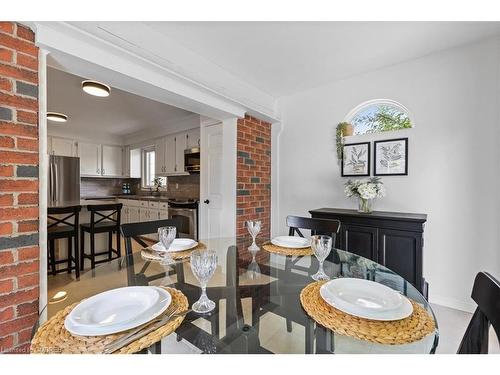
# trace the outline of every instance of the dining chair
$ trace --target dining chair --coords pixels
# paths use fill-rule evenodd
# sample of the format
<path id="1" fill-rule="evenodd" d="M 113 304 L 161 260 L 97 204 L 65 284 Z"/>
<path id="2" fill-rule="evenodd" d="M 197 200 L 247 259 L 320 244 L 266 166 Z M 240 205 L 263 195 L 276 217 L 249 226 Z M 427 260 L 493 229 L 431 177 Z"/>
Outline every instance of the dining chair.
<path id="1" fill-rule="evenodd" d="M 488 354 L 488 346 L 490 325 L 492 325 L 496 333 L 498 339 L 500 342 L 500 282 L 487 272 L 480 272 L 476 275 L 473 287 L 471 297 L 478 305 L 467 328 L 458 350 L 457 354 Z"/>
<path id="2" fill-rule="evenodd" d="M 129 223 L 121 225 L 121 233 L 124 239 L 126 254 L 129 260 L 128 275 L 130 285 L 149 285 L 149 283 L 157 279 L 161 279 L 167 275 L 166 272 L 161 272 L 157 274 L 146 276 L 146 272 L 151 264 L 151 261 L 146 261 L 139 272 L 135 271 L 132 257 L 133 251 L 133 244 L 136 243 L 141 248 L 145 248 L 157 242 L 146 236 L 157 234 L 159 227 L 172 226 L 179 227 L 181 221 L 177 218 L 173 218 L 171 219 L 167 219 L 144 222 Z M 183 271 L 182 267 L 176 267 L 176 271 L 170 271 L 168 275 L 177 273 L 177 279 L 183 279 Z M 179 232 L 177 232 L 175 237 L 179 238 Z"/>
<path id="3" fill-rule="evenodd" d="M 122 224 L 120 230 L 124 238 L 126 254 L 131 255 L 133 251 L 133 245 L 132 240 L 133 240 L 142 247 L 149 247 L 147 243 L 152 241 L 144 237 L 145 236 L 153 234 L 157 234 L 159 227 L 174 226 L 177 228 L 182 224 L 180 218 L 173 218 L 171 219 L 167 219 L 151 221 Z M 179 232 L 177 232 L 176 237 L 179 238 Z"/>
<path id="4" fill-rule="evenodd" d="M 297 235 L 304 238 L 302 231 L 309 230 L 311 235 L 318 235 L 322 234 L 331 236 L 333 245 L 335 248 L 336 239 L 341 227 L 340 221 L 336 220 L 302 217 L 289 215 L 286 219 L 287 226 L 289 227 L 289 235 L 292 236 Z M 310 276 L 311 272 L 311 267 L 306 267 L 296 264 L 301 260 L 301 256 L 294 259 L 290 256 L 286 256 L 285 271 L 290 272 L 293 270 L 306 273 Z M 292 331 L 291 319 L 286 319 L 287 331 L 290 332 Z"/>
<path id="5" fill-rule="evenodd" d="M 91 215 L 90 223 L 84 223 L 80 225 L 81 232 L 80 247 L 81 252 L 80 263 L 81 270 L 84 270 L 84 262 L 86 258 L 90 260 L 92 269 L 94 269 L 96 264 L 109 261 L 121 257 L 121 244 L 120 233 L 121 211 L 123 205 L 119 203 L 110 204 L 88 205 L 87 208 Z M 108 233 L 108 249 L 100 252 L 95 252 L 95 234 Z M 89 233 L 90 239 L 90 254 L 85 253 L 85 233 Z M 116 233 L 116 249 L 112 249 L 112 239 L 113 233 Z M 108 255 L 107 259 L 96 260 L 96 256 Z M 115 258 L 112 257 L 115 253 Z"/>
<path id="6" fill-rule="evenodd" d="M 79 261 L 80 253 L 78 245 L 79 219 L 79 214 L 81 210 L 80 205 L 65 207 L 54 207 L 48 208 L 47 216 L 48 222 L 47 229 L 48 251 L 48 262 L 52 275 L 56 275 L 56 273 L 67 271 L 69 274 L 73 268 L 77 279 L 80 275 L 80 270 Z M 67 239 L 67 259 L 56 259 L 55 250 L 55 241 L 62 239 Z M 63 269 L 56 269 L 56 264 L 67 263 L 67 267 Z"/>

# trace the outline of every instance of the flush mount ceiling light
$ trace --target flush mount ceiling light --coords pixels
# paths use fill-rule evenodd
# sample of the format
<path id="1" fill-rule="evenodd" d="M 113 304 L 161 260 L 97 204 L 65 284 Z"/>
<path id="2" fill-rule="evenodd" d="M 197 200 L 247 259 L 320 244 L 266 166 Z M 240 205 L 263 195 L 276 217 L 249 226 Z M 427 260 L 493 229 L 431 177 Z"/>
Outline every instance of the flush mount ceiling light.
<path id="1" fill-rule="evenodd" d="M 82 81 L 82 89 L 87 93 L 94 96 L 102 97 L 106 97 L 110 95 L 110 90 L 111 90 L 109 86 L 103 83 L 91 80 L 84 80 L 86 81 Z"/>
<path id="2" fill-rule="evenodd" d="M 55 112 L 47 112 L 47 120 L 57 122 L 67 122 L 68 118 L 68 116 L 64 114 Z"/>

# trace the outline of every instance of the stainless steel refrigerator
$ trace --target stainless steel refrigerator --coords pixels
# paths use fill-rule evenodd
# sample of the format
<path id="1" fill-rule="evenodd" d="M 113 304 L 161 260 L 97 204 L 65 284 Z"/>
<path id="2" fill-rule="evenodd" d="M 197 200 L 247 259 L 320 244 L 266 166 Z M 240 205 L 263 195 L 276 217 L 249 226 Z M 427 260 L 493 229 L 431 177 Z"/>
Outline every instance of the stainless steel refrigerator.
<path id="1" fill-rule="evenodd" d="M 73 157 L 50 155 L 49 158 L 49 174 L 48 178 L 49 182 L 48 192 L 49 196 L 48 197 L 49 205 L 53 206 L 59 204 L 63 204 L 72 203 L 79 204 L 80 198 L 80 159 L 77 157 Z"/>

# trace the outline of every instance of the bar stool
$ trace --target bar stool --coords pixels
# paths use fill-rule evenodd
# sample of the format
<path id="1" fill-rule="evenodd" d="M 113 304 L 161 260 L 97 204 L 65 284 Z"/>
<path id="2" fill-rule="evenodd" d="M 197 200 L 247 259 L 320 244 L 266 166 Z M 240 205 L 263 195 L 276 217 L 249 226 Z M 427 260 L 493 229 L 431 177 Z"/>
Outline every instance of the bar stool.
<path id="1" fill-rule="evenodd" d="M 79 214 L 81 210 L 81 205 L 62 207 L 54 207 L 48 208 L 48 213 L 47 217 L 50 223 L 47 227 L 48 249 L 48 264 L 53 276 L 57 273 L 66 271 L 70 274 L 72 269 L 75 269 L 75 274 L 77 278 L 80 276 L 80 268 L 79 261 L 80 257 L 78 243 Z M 56 260 L 55 253 L 55 241 L 64 238 L 68 240 L 68 252 L 67 259 L 62 259 Z M 67 263 L 67 268 L 56 270 L 56 264 Z M 53 215 L 67 215 L 62 217 Z M 73 250 L 73 242 L 74 240 L 74 253 Z"/>
<path id="2" fill-rule="evenodd" d="M 121 257 L 120 226 L 122 203 L 116 204 L 88 205 L 87 209 L 91 214 L 90 223 L 85 223 L 80 225 L 81 232 L 80 246 L 81 250 L 80 265 L 83 271 L 85 258 L 90 259 L 92 269 L 94 269 L 96 264 L 106 262 Z M 108 250 L 95 253 L 95 234 L 108 233 Z M 90 236 L 90 254 L 85 254 L 85 232 L 88 232 Z M 112 237 L 114 232 L 116 232 L 116 250 L 112 248 Z M 108 255 L 107 259 L 100 260 L 96 261 L 96 256 L 104 255 Z M 113 254 L 115 254 L 116 258 L 112 258 Z"/>

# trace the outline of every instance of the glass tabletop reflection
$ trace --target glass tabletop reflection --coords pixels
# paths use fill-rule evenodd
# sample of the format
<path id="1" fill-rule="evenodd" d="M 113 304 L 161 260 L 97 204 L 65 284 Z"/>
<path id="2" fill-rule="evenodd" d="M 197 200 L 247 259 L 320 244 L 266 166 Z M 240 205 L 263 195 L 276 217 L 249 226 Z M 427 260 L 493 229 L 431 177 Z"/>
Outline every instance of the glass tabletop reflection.
<path id="1" fill-rule="evenodd" d="M 168 339 L 168 346 L 178 352 L 209 353 L 297 353 L 434 353 L 438 342 L 438 330 L 417 342 L 401 345 L 385 345 L 365 341 L 335 333 L 315 323 L 302 309 L 299 298 L 301 290 L 312 281 L 311 275 L 317 272 L 319 264 L 314 256 L 293 257 L 269 253 L 261 247 L 268 239 L 256 238 L 260 250 L 248 250 L 253 240 L 249 237 L 200 240 L 210 249 L 217 253 L 217 265 L 214 275 L 208 282 L 207 295 L 217 306 L 209 314 L 188 313 L 180 327 Z M 40 323 L 69 305 L 107 290 L 127 286 L 148 285 L 173 287 L 183 292 L 191 305 L 199 299 L 201 292 L 200 285 L 191 270 L 188 258 L 168 265 L 144 259 L 139 252 L 100 265 L 82 274 L 79 279 L 60 287 L 57 292 L 49 296 L 50 301 L 40 316 Z M 385 267 L 367 259 L 345 251 L 333 249 L 324 264 L 325 273 L 331 278 L 348 277 L 368 279 L 385 285 L 401 293 L 422 306 L 436 319 L 430 305 L 414 286 L 403 278 Z"/>

